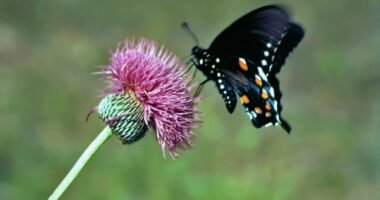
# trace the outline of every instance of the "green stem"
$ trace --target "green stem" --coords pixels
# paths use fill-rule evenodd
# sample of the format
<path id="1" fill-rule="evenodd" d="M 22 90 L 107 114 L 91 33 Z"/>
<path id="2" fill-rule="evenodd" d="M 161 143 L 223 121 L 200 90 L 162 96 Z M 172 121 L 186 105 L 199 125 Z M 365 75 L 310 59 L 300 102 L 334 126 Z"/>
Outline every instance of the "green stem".
<path id="1" fill-rule="evenodd" d="M 92 156 L 105 142 L 108 139 L 112 136 L 112 132 L 110 128 L 107 125 L 102 131 L 95 139 L 87 148 L 80 157 L 74 165 L 70 171 L 51 195 L 48 200 L 56 200 L 60 198 L 63 193 L 78 175 L 79 173 L 87 163 L 88 161 Z"/>

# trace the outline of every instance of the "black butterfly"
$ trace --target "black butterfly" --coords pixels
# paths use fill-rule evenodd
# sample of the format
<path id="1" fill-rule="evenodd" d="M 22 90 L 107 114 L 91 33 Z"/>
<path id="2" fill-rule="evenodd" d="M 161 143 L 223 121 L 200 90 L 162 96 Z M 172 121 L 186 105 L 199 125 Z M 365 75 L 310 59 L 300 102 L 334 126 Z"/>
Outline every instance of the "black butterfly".
<path id="1" fill-rule="evenodd" d="M 279 82 L 275 76 L 279 71 L 289 53 L 294 49 L 304 36 L 304 32 L 302 27 L 293 22 L 291 22 L 287 13 L 282 7 L 274 5 L 270 5 L 256 9 L 245 15 L 233 23 L 217 36 L 208 49 L 203 49 L 197 45 L 192 50 L 192 57 L 191 62 L 208 78 L 201 83 L 195 95 L 198 95 L 206 82 L 211 81 L 215 82 L 218 89 L 224 100 L 227 109 L 231 114 L 234 110 L 236 105 L 236 92 L 239 97 L 245 111 L 255 127 L 259 128 L 263 126 L 280 125 L 290 134 L 291 127 L 281 116 L 282 107 L 280 103 L 281 95 L 279 87 Z"/>

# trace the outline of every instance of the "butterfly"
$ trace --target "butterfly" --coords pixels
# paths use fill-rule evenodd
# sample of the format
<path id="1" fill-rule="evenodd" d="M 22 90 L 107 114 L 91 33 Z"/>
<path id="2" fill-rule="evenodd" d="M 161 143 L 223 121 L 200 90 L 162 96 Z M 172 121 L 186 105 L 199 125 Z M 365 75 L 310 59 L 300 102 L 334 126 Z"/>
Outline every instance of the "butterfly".
<path id="1" fill-rule="evenodd" d="M 290 133 L 291 129 L 290 124 L 281 117 L 282 106 L 280 101 L 282 95 L 280 91 L 278 79 L 276 77 L 290 52 L 295 48 L 302 39 L 304 35 L 304 31 L 302 27 L 296 23 L 291 21 L 287 12 L 283 7 L 275 5 L 269 5 L 254 10 L 243 16 L 230 25 L 217 36 L 207 50 L 197 45 L 192 50 L 192 57 L 189 61 L 206 76 L 206 80 L 200 84 L 195 94 L 197 96 L 207 82 L 211 81 L 215 83 L 218 90 L 224 100 L 225 106 L 230 113 L 233 113 L 236 106 L 238 96 L 245 112 L 248 116 L 255 127 L 259 128 L 274 125 L 280 125 L 286 132 Z M 185 23 L 185 28 L 196 38 Z"/>

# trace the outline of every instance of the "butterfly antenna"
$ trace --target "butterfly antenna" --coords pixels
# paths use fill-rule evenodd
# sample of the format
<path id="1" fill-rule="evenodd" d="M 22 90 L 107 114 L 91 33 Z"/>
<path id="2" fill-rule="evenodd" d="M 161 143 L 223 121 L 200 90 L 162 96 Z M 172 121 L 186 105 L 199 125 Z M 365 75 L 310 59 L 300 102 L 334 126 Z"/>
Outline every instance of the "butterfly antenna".
<path id="1" fill-rule="evenodd" d="M 199 45 L 199 41 L 195 34 L 194 33 L 190 28 L 187 22 L 183 22 L 181 25 L 184 30 L 189 33 L 196 43 L 197 47 Z"/>

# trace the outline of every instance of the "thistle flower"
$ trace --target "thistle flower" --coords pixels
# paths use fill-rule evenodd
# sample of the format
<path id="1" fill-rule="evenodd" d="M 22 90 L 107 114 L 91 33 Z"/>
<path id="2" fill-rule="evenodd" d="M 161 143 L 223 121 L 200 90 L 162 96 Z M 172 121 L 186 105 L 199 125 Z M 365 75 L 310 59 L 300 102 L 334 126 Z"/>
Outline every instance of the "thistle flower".
<path id="1" fill-rule="evenodd" d="M 103 67 L 103 71 L 99 73 L 110 83 L 108 89 L 104 92 L 104 96 L 98 106 L 91 110 L 89 114 L 97 110 L 100 117 L 107 125 L 82 154 L 69 172 L 50 196 L 48 200 L 57 200 L 70 185 L 93 155 L 113 134 L 117 135 L 123 144 L 130 144 L 142 138 L 147 130 L 151 128 L 155 130 L 157 140 L 161 146 L 164 156 L 167 149 L 172 157 L 177 156 L 177 148 L 182 147 L 191 147 L 191 143 L 194 136 L 191 130 L 199 121 L 197 118 L 198 111 L 193 108 L 198 101 L 190 96 L 190 90 L 192 89 L 191 78 L 184 78 L 185 69 L 177 57 L 170 53 L 162 47 L 158 47 L 156 43 L 145 39 L 141 39 L 137 42 L 126 40 L 123 47 L 119 47 L 112 55 L 110 64 Z"/>
<path id="2" fill-rule="evenodd" d="M 191 147 L 192 138 L 194 136 L 191 130 L 197 122 L 197 111 L 193 108 L 197 101 L 191 96 L 190 91 L 192 87 L 191 82 L 191 78 L 184 78 L 185 70 L 184 66 L 177 57 L 170 53 L 162 47 L 160 47 L 154 42 L 144 39 L 140 39 L 137 43 L 132 40 L 126 40 L 123 47 L 119 47 L 112 54 L 109 65 L 103 67 L 103 75 L 106 80 L 109 80 L 109 87 L 105 92 L 105 96 L 98 107 L 99 116 L 111 127 L 113 133 L 119 136 L 122 143 L 132 143 L 143 137 L 148 128 L 154 129 L 156 133 L 156 138 L 162 149 L 164 156 L 167 149 L 171 156 L 178 156 L 177 147 Z"/>

